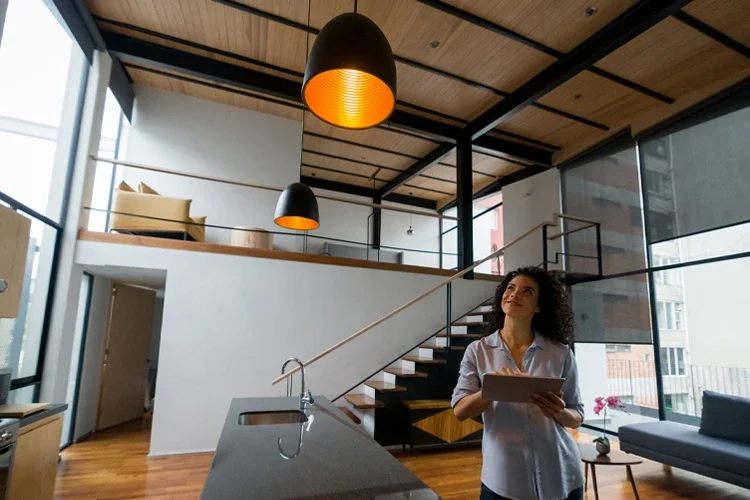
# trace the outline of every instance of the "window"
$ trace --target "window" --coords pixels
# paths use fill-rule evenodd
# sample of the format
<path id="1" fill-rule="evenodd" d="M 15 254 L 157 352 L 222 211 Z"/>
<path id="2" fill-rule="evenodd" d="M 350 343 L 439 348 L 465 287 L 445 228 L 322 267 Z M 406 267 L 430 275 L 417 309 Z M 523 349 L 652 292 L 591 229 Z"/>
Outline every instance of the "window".
<path id="1" fill-rule="evenodd" d="M 680 275 L 678 269 L 671 269 L 669 270 L 658 271 L 654 273 L 654 278 L 657 283 L 669 285 L 680 285 Z M 659 255 L 655 255 L 653 263 L 654 267 L 659 267 L 677 264 L 679 260 L 675 257 Z"/>
<path id="2" fill-rule="evenodd" d="M 642 228 L 643 226 L 643 222 L 642 217 L 641 210 L 640 206 L 629 206 L 630 214 L 631 224 L 633 227 Z"/>
<path id="3" fill-rule="evenodd" d="M 623 352 L 627 352 L 627 353 L 631 352 L 631 346 L 626 344 L 606 344 L 605 349 L 606 347 L 606 352 L 610 353 Z"/>
<path id="4" fill-rule="evenodd" d="M 684 376 L 686 373 L 685 352 L 685 348 L 671 347 L 664 347 L 660 349 L 661 356 L 662 374 L 666 376 Z"/>
<path id="5" fill-rule="evenodd" d="M 12 379 L 8 402 L 33 402 L 40 384 L 43 366 L 39 362 L 46 335 L 45 319 L 51 312 L 48 307 L 51 281 L 56 261 L 56 242 L 63 232 L 60 223 L 68 170 L 68 151 L 79 139 L 71 134 L 76 127 L 60 128 L 63 120 L 72 122 L 77 110 L 80 94 L 86 86 L 84 78 L 87 63 L 81 50 L 71 39 L 42 0 L 9 0 L 0 49 L 0 191 L 4 196 L 4 203 L 32 220 L 18 318 L 0 318 L 0 365 L 11 367 Z"/>
<path id="6" fill-rule="evenodd" d="M 683 305 L 681 302 L 669 301 L 657 301 L 657 307 L 658 323 L 660 330 L 683 330 Z"/>
<path id="7" fill-rule="evenodd" d="M 671 199 L 672 195 L 672 183 L 670 174 L 649 170 L 645 174 L 649 193 L 655 194 L 662 197 Z"/>

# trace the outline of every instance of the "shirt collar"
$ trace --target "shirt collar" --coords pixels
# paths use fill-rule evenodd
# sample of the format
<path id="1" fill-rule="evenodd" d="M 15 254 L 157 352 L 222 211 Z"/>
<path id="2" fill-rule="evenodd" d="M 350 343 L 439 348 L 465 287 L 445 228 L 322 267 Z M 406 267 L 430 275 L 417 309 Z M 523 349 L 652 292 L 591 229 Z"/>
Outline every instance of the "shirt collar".
<path id="1" fill-rule="evenodd" d="M 499 331 L 497 331 L 487 337 L 486 338 L 486 344 L 490 347 L 494 347 L 499 348 L 502 350 L 506 350 L 506 345 L 505 343 L 500 335 Z M 534 333 L 534 340 L 528 348 L 535 348 L 544 349 L 546 343 L 546 339 L 539 332 L 535 330 Z"/>

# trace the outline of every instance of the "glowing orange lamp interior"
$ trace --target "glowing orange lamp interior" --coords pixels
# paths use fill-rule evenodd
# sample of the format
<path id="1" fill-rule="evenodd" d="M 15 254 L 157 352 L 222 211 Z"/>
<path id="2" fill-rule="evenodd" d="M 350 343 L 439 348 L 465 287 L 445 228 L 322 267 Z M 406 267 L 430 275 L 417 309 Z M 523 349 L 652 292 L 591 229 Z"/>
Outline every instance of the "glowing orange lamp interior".
<path id="1" fill-rule="evenodd" d="M 275 224 L 288 229 L 299 230 L 313 230 L 318 228 L 320 224 L 316 221 L 305 217 L 297 216 L 282 216 L 274 219 Z"/>
<path id="2" fill-rule="evenodd" d="M 395 96 L 393 90 L 382 80 L 368 73 L 352 69 L 334 69 L 317 74 L 306 83 L 304 90 L 304 99 L 310 110 L 317 116 L 327 122 L 343 128 L 354 129 L 370 128 L 383 122 L 390 116 L 395 106 Z"/>

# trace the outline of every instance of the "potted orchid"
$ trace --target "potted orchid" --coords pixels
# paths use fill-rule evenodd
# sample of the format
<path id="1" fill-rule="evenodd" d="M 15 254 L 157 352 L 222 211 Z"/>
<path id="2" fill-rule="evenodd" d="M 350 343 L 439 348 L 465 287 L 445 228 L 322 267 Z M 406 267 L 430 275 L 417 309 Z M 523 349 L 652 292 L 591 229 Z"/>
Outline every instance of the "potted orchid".
<path id="1" fill-rule="evenodd" d="M 603 413 L 603 418 L 604 424 L 603 433 L 601 437 L 595 439 L 596 448 L 600 455 L 607 455 L 611 449 L 609 440 L 606 434 L 606 424 L 608 413 L 610 409 L 617 409 L 624 410 L 624 405 L 619 396 L 609 396 L 607 397 L 597 397 L 595 400 L 595 405 L 593 409 L 594 413 L 598 416 Z"/>

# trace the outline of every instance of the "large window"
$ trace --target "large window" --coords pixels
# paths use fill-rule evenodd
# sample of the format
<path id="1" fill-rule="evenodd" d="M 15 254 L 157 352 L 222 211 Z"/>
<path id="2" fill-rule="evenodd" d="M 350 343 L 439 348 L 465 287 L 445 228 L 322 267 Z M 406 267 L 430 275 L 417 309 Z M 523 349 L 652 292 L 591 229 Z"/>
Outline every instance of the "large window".
<path id="1" fill-rule="evenodd" d="M 473 258 L 475 262 L 493 253 L 503 246 L 504 242 L 502 193 L 499 192 L 473 201 Z M 443 220 L 441 234 L 443 255 L 442 260 L 442 269 L 456 269 L 458 263 L 457 256 L 457 222 L 450 220 Z M 477 267 L 476 272 L 490 274 L 504 274 L 504 259 L 501 255 L 488 261 Z M 453 208 L 446 211 L 444 215 L 456 216 L 457 210 Z"/>
<path id="2" fill-rule="evenodd" d="M 683 305 L 681 302 L 671 301 L 661 301 L 657 301 L 657 312 L 658 322 L 660 330 L 683 330 Z"/>
<path id="3" fill-rule="evenodd" d="M 31 219 L 30 237 L 18 317 L 0 319 L 0 365 L 11 367 L 13 382 L 9 402 L 31 402 L 41 381 L 42 361 L 50 308 L 58 239 L 62 237 L 62 212 L 66 195 L 69 149 L 76 140 L 70 129 L 62 133 L 64 123 L 72 123 L 83 86 L 83 72 L 70 70 L 82 67 L 83 55 L 48 9 L 43 0 L 10 0 L 5 21 L 0 49 L 0 202 Z"/>
<path id="4" fill-rule="evenodd" d="M 683 376 L 686 374 L 685 367 L 685 348 L 677 347 L 662 347 L 661 352 L 662 374 L 672 376 Z"/>

